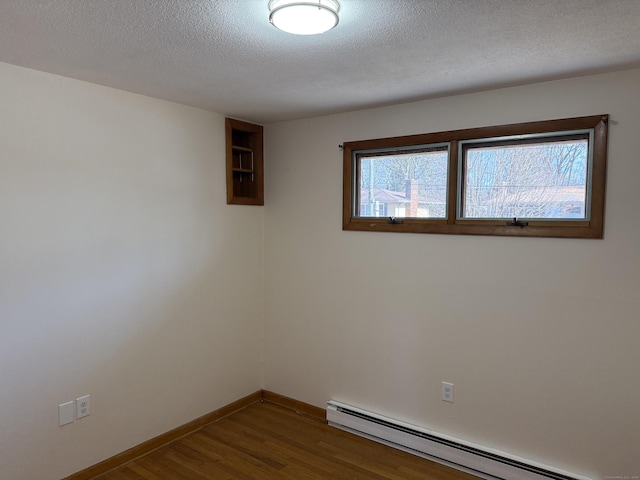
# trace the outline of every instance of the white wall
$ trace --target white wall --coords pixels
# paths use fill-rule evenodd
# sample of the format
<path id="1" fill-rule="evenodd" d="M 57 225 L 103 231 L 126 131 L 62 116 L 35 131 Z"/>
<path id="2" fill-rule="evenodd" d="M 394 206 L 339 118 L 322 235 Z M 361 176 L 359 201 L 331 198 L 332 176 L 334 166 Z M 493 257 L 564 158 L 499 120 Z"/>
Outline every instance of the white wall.
<path id="1" fill-rule="evenodd" d="M 323 407 L 327 399 L 335 399 L 470 441 L 593 478 L 620 475 L 640 475 L 640 345 L 640 206 L 638 133 L 640 129 L 640 69 L 419 102 L 370 110 L 270 125 L 266 128 L 267 202 L 265 209 L 265 388 Z M 350 232 L 341 231 L 342 155 L 337 145 L 346 141 L 606 113 L 611 114 L 605 240 L 478 237 Z M 440 381 L 454 382 L 456 402 L 451 405 L 440 400 Z"/>
<path id="2" fill-rule="evenodd" d="M 220 115 L 0 63 L 0 478 L 8 480 L 59 479 L 260 389 L 260 341 L 263 304 L 263 208 L 225 205 L 224 119 Z M 56 405 L 90 393 L 93 407 L 91 416 L 59 428 Z"/>
<path id="3" fill-rule="evenodd" d="M 266 126 L 267 203 L 264 208 L 225 205 L 223 119 L 220 115 L 0 63 L 0 407 L 0 476 L 9 480 L 57 479 L 93 464 L 254 391 L 263 387 L 320 406 L 333 398 L 484 445 L 596 478 L 639 474 L 640 334 L 640 224 L 638 220 L 640 161 L 635 142 L 640 125 L 640 70 L 526 86 Z M 336 146 L 344 141 L 602 113 L 611 113 L 605 240 L 524 239 L 347 232 L 341 230 L 342 155 Z M 91 393 L 92 415 L 67 426 L 57 427 L 57 404 Z M 439 400 L 442 379 L 456 384 L 456 404 Z M 260 366 L 262 329 L 265 333 L 264 373 Z"/>

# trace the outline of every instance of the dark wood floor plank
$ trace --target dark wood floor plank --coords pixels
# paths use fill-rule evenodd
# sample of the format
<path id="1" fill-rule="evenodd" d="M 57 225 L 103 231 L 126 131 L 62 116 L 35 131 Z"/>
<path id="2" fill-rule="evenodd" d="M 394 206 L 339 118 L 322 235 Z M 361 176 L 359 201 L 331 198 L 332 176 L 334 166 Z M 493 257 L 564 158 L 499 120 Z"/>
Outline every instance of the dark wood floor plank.
<path id="1" fill-rule="evenodd" d="M 208 453 L 212 455 L 212 460 L 216 460 L 212 466 L 216 471 L 225 475 L 234 480 L 254 480 L 258 477 L 250 464 L 245 465 L 244 460 L 237 455 L 232 447 L 224 442 L 220 442 L 212 438 L 201 431 L 196 435 L 190 436 L 183 439 L 180 442 L 206 455 Z"/>
<path id="2" fill-rule="evenodd" d="M 261 403 L 251 406 L 157 450 L 116 470 L 98 477 L 93 480 L 363 480 L 478 480 L 478 478 L 328 426 L 317 418 L 301 415 L 275 404 Z"/>

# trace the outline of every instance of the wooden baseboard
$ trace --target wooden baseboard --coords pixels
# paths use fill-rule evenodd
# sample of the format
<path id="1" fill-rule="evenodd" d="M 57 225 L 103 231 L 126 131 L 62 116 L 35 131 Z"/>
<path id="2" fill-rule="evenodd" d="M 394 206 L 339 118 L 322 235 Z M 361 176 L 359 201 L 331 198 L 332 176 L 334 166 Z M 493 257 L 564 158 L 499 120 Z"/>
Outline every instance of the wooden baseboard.
<path id="1" fill-rule="evenodd" d="M 261 401 L 263 398 L 263 391 L 258 391 L 174 429 L 151 439 L 103 461 L 65 478 L 64 480 L 89 480 L 99 475 L 119 467 L 135 459 L 147 454 L 184 436 L 194 432 L 222 418 L 230 415 L 251 405 Z"/>
<path id="2" fill-rule="evenodd" d="M 276 393 L 264 390 L 262 392 L 262 400 L 271 403 L 282 406 L 289 409 L 294 410 L 300 414 L 312 417 L 326 422 L 326 411 L 323 409 Z"/>

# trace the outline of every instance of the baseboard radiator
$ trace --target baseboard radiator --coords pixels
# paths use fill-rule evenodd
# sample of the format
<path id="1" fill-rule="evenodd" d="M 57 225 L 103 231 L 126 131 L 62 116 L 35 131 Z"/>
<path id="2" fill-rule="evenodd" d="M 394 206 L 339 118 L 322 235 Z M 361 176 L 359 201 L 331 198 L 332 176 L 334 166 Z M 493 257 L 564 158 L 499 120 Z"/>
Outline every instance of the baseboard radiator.
<path id="1" fill-rule="evenodd" d="M 330 425 L 435 461 L 486 479 L 523 480 L 591 480 L 586 477 L 532 462 L 504 453 L 485 448 L 399 421 L 331 400 L 327 405 L 327 420 Z"/>

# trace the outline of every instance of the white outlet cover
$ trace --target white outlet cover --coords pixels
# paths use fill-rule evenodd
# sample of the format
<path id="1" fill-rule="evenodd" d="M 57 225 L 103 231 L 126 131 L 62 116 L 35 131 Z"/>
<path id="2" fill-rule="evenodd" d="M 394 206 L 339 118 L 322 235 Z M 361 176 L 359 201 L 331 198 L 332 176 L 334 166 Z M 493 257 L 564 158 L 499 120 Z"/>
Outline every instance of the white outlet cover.
<path id="1" fill-rule="evenodd" d="M 447 382 L 442 382 L 442 401 L 444 401 L 452 403 L 454 402 L 454 384 Z"/>
<path id="2" fill-rule="evenodd" d="M 74 402 L 70 401 L 59 405 L 59 426 L 62 426 L 74 422 Z"/>
<path id="3" fill-rule="evenodd" d="M 90 413 L 90 395 L 86 395 L 76 399 L 76 409 L 77 419 L 79 419 L 88 416 Z"/>

